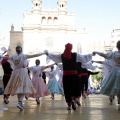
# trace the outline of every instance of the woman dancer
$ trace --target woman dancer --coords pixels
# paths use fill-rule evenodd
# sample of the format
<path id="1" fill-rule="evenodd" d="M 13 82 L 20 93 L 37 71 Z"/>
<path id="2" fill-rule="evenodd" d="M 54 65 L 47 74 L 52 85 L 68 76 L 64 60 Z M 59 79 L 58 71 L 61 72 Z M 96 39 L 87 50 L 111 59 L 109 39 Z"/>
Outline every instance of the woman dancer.
<path id="1" fill-rule="evenodd" d="M 106 60 L 104 61 L 92 61 L 95 63 L 103 64 L 102 70 L 103 76 L 104 74 L 103 80 L 101 84 L 101 87 L 104 86 L 105 81 L 106 83 L 105 79 L 107 76 L 111 71 L 114 66 L 114 62 L 110 60 Z M 111 106 L 112 105 L 114 97 L 115 96 L 109 96 L 110 102 Z M 119 99 L 118 102 L 119 104 Z M 107 80 L 107 79 L 106 78 L 106 80 Z"/>
<path id="2" fill-rule="evenodd" d="M 38 104 L 40 104 L 40 99 L 38 98 L 50 95 L 50 91 L 49 91 L 47 86 L 44 82 L 43 77 L 42 79 L 42 74 L 43 70 L 50 67 L 55 64 L 55 63 L 51 65 L 47 66 L 40 66 L 40 60 L 38 59 L 37 58 L 35 62 L 36 66 L 30 67 L 27 68 L 32 72 L 32 83 L 36 91 L 36 93 L 28 96 L 31 97 L 36 98 L 37 105 Z"/>
<path id="3" fill-rule="evenodd" d="M 120 100 L 120 41 L 118 41 L 116 45 L 117 49 L 118 49 L 117 51 L 113 51 L 109 52 L 106 54 L 99 52 L 94 52 L 94 53 L 99 55 L 109 60 L 113 61 L 114 65 L 112 68 L 110 73 L 107 73 L 109 74 L 105 77 L 104 81 L 105 79 L 105 82 L 103 86 L 102 85 L 101 90 L 100 92 L 105 95 L 112 96 L 113 96 L 117 95 L 119 102 Z M 120 106 L 119 105 L 118 110 L 120 110 Z"/>
<path id="4" fill-rule="evenodd" d="M 17 95 L 18 97 L 18 103 L 17 107 L 21 110 L 25 109 L 24 108 L 23 104 L 22 103 L 23 99 L 25 94 L 34 94 L 36 92 L 28 75 L 28 71 L 25 67 L 24 63 L 25 63 L 27 59 L 40 56 L 46 54 L 44 53 L 40 53 L 32 55 L 24 54 L 22 54 L 22 48 L 21 46 L 17 46 L 16 49 L 17 54 L 13 55 L 9 57 L 5 56 L 1 56 L 1 57 L 12 61 L 14 65 L 14 69 L 10 79 L 5 89 L 5 93 L 4 91 L 5 94 L 9 94 L 13 96 L 13 95 Z"/>
<path id="5" fill-rule="evenodd" d="M 49 78 L 48 85 L 48 89 L 49 89 L 51 93 L 51 97 L 54 101 L 54 95 L 55 93 L 59 94 L 63 94 L 63 92 L 64 92 L 62 87 L 58 84 L 56 77 L 57 72 L 58 71 L 54 70 L 54 66 L 51 66 L 51 71 L 46 71 L 46 73 Z"/>

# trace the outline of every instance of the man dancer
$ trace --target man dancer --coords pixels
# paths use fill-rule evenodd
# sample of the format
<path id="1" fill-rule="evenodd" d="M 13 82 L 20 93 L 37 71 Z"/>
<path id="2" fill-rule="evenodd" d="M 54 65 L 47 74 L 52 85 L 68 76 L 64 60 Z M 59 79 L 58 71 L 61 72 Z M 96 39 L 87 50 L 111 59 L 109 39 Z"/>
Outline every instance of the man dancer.
<path id="1" fill-rule="evenodd" d="M 13 70 L 11 67 L 10 63 L 5 59 L 2 59 L 1 63 L 3 70 L 3 74 L 4 72 L 3 77 L 3 81 L 4 91 L 10 78 Z M 4 103 L 7 104 L 9 103 L 8 98 L 9 98 L 9 94 L 4 94 L 3 100 L 4 98 Z M 6 51 L 2 54 L 4 54 L 8 51 Z M 5 56 L 9 56 L 7 53 Z"/>
<path id="2" fill-rule="evenodd" d="M 56 55 L 51 53 L 48 53 L 48 51 L 46 51 L 46 55 L 55 62 L 58 63 L 62 62 L 63 66 L 63 85 L 65 97 L 65 99 L 68 105 L 68 108 L 66 109 L 70 110 L 71 109 L 71 105 L 72 105 L 72 109 L 75 110 L 76 110 L 76 97 L 78 97 L 80 95 L 79 84 L 78 76 L 77 71 L 77 66 L 76 62 L 82 62 L 84 63 L 89 61 L 93 58 L 92 57 L 94 54 L 83 55 L 75 53 L 72 53 L 72 44 L 69 43 L 65 45 L 65 49 L 63 53 L 64 54 L 60 54 Z"/>

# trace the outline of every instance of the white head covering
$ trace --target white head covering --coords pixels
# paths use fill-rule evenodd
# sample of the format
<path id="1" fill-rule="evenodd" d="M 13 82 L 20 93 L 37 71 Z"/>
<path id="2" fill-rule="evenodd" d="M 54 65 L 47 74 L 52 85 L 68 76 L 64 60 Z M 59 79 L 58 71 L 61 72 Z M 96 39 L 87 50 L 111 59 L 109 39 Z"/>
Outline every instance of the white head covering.
<path id="1" fill-rule="evenodd" d="M 4 52 L 8 50 L 4 47 L 2 47 L 1 50 L 2 51 Z"/>

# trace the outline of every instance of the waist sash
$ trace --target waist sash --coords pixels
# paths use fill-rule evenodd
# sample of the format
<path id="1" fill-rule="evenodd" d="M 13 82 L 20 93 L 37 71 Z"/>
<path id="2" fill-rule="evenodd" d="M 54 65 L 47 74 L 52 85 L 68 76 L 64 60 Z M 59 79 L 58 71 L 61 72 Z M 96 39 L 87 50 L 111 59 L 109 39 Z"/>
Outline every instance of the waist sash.
<path id="1" fill-rule="evenodd" d="M 77 75 L 77 71 L 75 70 L 63 70 L 63 75 Z"/>

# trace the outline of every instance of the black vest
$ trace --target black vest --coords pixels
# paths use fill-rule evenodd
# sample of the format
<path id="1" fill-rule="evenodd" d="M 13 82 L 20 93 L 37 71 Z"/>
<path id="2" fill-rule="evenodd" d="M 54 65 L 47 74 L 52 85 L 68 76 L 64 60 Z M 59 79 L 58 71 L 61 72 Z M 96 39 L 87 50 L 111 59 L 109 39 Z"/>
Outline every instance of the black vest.
<path id="1" fill-rule="evenodd" d="M 6 63 L 2 64 L 2 66 L 4 74 L 11 74 L 13 70 L 11 67 L 9 62 L 4 62 Z"/>
<path id="2" fill-rule="evenodd" d="M 76 57 L 77 54 L 75 53 L 71 53 L 72 57 L 73 58 L 69 59 L 65 58 L 63 54 L 61 56 L 62 61 L 63 65 L 63 70 L 77 70 Z"/>
<path id="3" fill-rule="evenodd" d="M 81 73 L 88 73 L 88 70 L 86 68 L 82 68 L 81 71 Z"/>
<path id="4" fill-rule="evenodd" d="M 81 65 L 83 64 L 81 62 L 77 62 L 77 73 L 80 74 L 82 70 Z"/>

